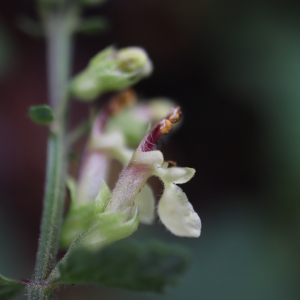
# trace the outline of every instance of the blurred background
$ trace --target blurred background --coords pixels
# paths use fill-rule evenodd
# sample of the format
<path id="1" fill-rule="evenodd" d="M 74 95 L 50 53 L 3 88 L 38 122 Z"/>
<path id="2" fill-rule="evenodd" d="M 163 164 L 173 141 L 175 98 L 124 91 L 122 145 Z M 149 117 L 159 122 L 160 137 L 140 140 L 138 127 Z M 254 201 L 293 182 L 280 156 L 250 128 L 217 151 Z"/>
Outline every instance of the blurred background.
<path id="1" fill-rule="evenodd" d="M 75 287 L 60 290 L 58 299 L 163 299 L 248 300 L 252 299 L 293 300 L 300 299 L 300 77 L 300 1 L 234 0 L 110 0 L 102 6 L 89 9 L 85 12 L 86 17 L 101 14 L 109 21 L 110 26 L 104 34 L 91 36 L 77 35 L 74 42 L 74 74 L 84 68 L 91 57 L 110 43 L 120 47 L 135 45 L 144 47 L 152 58 L 155 68 L 153 76 L 135 86 L 142 97 L 168 96 L 182 106 L 184 117 L 181 128 L 160 147 L 166 158 L 177 162 L 179 166 L 195 167 L 197 176 L 183 187 L 202 220 L 203 227 L 200 239 L 187 239 L 174 237 L 157 221 L 154 227 L 141 226 L 135 236 L 140 239 L 158 238 L 168 242 L 183 244 L 190 248 L 194 257 L 191 267 L 178 288 L 168 288 L 166 295 L 142 294 L 100 287 Z M 32 123 L 27 115 L 28 106 L 47 103 L 47 95 L 44 39 L 30 37 L 17 28 L 18 20 L 23 15 L 37 19 L 34 0 L 0 1 L 0 210 L 0 274 L 13 278 L 30 278 L 35 261 L 42 205 L 47 129 Z M 76 102 L 73 113 L 75 121 L 84 115 L 87 106 Z"/>

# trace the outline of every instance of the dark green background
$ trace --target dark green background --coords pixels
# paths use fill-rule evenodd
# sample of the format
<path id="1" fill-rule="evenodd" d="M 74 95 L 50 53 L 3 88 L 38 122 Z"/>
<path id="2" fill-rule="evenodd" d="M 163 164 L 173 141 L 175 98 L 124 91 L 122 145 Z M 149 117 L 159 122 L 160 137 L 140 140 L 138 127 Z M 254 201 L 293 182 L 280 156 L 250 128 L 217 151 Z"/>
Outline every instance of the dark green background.
<path id="1" fill-rule="evenodd" d="M 160 0 L 110 0 L 103 7 L 87 10 L 86 15 L 104 14 L 112 25 L 105 34 L 92 37 L 77 36 L 75 40 L 74 73 L 82 69 L 92 55 L 111 43 L 119 47 L 134 45 L 146 48 L 156 67 L 152 77 L 139 84 L 136 89 L 144 97 L 169 96 L 183 107 L 184 119 L 178 132 L 163 142 L 161 148 L 166 158 L 177 162 L 179 166 L 195 167 L 197 172 L 193 180 L 182 186 L 202 219 L 203 229 L 200 239 L 187 239 L 171 236 L 159 222 L 153 227 L 141 226 L 135 236 L 143 240 L 154 237 L 188 246 L 193 251 L 194 261 L 179 289 L 170 288 L 166 296 L 147 295 L 103 288 L 85 287 L 60 290 L 59 299 L 144 299 L 263 300 L 297 300 L 300 293 L 300 62 L 300 6 L 298 1 Z M 33 1 L 11 0 L 0 2 L 0 208 L 0 273 L 7 277 L 29 278 L 33 270 L 39 227 L 43 187 L 47 130 L 32 123 L 27 115 L 28 106 L 46 103 L 45 41 L 26 36 L 16 26 L 17 17 L 24 14 L 36 18 Z M 85 105 L 76 103 L 73 112 L 73 122 L 80 120 L 86 111 Z M 161 186 L 154 180 L 157 195 L 161 194 Z"/>

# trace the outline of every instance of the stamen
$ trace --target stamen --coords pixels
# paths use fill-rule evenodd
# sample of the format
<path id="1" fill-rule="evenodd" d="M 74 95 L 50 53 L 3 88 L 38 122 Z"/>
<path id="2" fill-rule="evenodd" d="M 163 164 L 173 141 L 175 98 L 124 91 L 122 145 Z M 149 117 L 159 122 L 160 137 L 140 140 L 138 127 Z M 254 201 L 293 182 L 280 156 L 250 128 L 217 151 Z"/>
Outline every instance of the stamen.
<path id="1" fill-rule="evenodd" d="M 172 123 L 175 123 L 179 121 L 181 117 L 182 113 L 179 106 L 174 107 L 167 116 L 156 124 L 146 135 L 140 144 L 137 150 L 142 152 L 146 152 L 151 151 L 158 140 L 162 134 L 167 134 L 172 128 Z"/>
<path id="2" fill-rule="evenodd" d="M 179 106 L 176 106 L 173 110 L 168 116 L 167 119 L 171 121 L 171 123 L 176 123 L 181 120 L 182 113 Z"/>
<path id="3" fill-rule="evenodd" d="M 169 160 L 168 162 L 174 166 L 177 166 L 177 162 Z"/>
<path id="4" fill-rule="evenodd" d="M 159 131 L 160 129 L 161 134 L 167 134 L 172 128 L 172 124 L 170 120 L 166 119 L 165 119 L 161 121 L 160 124 Z"/>

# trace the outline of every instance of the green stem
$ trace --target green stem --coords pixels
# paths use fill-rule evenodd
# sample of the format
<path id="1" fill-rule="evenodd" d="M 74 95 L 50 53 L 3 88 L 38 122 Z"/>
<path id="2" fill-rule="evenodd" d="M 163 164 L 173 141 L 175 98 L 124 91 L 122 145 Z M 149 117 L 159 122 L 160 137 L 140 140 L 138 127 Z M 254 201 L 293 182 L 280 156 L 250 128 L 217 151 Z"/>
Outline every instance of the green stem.
<path id="1" fill-rule="evenodd" d="M 55 113 L 55 119 L 48 138 L 47 163 L 46 179 L 44 201 L 40 236 L 36 264 L 34 280 L 28 287 L 28 299 L 50 299 L 52 294 L 51 287 L 45 286 L 46 279 L 55 266 L 60 231 L 64 206 L 65 190 L 65 183 L 67 167 L 67 150 L 66 134 L 67 116 L 69 104 L 68 85 L 70 68 L 71 50 L 71 39 L 74 21 L 76 18 L 75 10 L 68 10 L 59 7 L 43 14 L 47 41 L 48 67 L 49 102 Z"/>

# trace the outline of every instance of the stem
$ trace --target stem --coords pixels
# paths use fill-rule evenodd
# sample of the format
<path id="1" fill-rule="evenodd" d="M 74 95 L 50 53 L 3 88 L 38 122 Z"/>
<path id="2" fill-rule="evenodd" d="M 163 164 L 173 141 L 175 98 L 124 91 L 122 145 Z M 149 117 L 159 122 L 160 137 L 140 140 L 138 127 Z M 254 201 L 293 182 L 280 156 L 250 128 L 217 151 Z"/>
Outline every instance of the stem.
<path id="1" fill-rule="evenodd" d="M 68 86 L 69 74 L 70 70 L 71 38 L 71 33 L 69 32 L 68 23 L 67 16 L 60 12 L 54 12 L 48 17 L 46 21 L 47 39 L 47 66 L 48 74 L 49 96 L 49 101 L 51 106 L 55 110 L 59 104 L 64 105 L 64 107 L 66 103 L 66 99 L 62 101 L 65 97 Z"/>
<path id="2" fill-rule="evenodd" d="M 36 264 L 34 280 L 28 287 L 28 299 L 50 299 L 52 294 L 52 288 L 45 285 L 46 279 L 55 266 L 60 231 L 64 206 L 65 190 L 65 182 L 67 166 L 67 153 L 66 132 L 67 116 L 69 104 L 68 86 L 69 74 L 70 70 L 72 25 L 76 19 L 75 10 L 68 10 L 60 6 L 44 13 L 44 20 L 47 42 L 49 101 L 52 108 L 55 112 L 55 121 L 49 134 L 48 140 L 46 182 L 45 187 L 44 202 L 39 243 Z"/>

